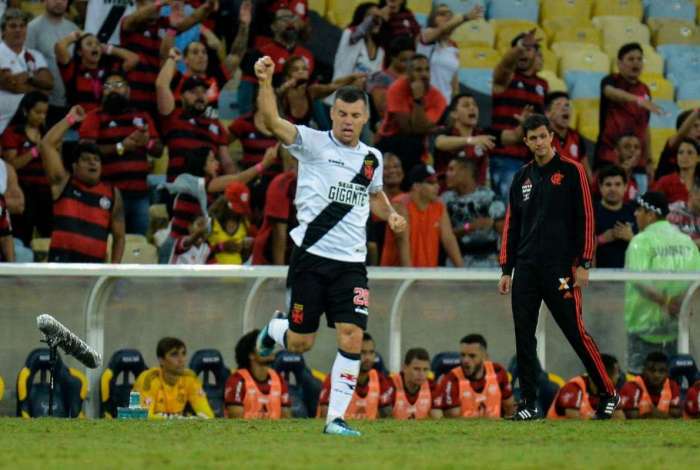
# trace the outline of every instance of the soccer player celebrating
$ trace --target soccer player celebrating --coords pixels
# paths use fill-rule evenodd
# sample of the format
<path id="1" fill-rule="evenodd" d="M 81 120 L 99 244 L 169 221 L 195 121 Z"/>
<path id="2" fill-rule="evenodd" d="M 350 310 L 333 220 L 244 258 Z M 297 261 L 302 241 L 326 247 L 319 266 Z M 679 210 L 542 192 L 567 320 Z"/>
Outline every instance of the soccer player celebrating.
<path id="1" fill-rule="evenodd" d="M 522 124 L 525 134 L 524 141 L 535 158 L 517 172 L 511 185 L 500 259 L 503 273 L 498 285 L 500 294 L 505 295 L 512 291 L 512 305 L 516 343 L 516 351 L 523 401 L 513 420 L 541 419 L 541 411 L 536 403 L 537 393 L 537 364 L 535 331 L 537 326 L 540 304 L 544 301 L 567 339 L 583 363 L 600 396 L 595 418 L 610 419 L 621 400 L 606 372 L 597 346 L 583 325 L 581 288 L 587 285 L 594 252 L 594 226 L 592 201 L 585 171 L 582 165 L 556 153 L 552 145 L 553 135 L 547 117 L 535 113 Z M 514 281 L 510 280 L 514 269 L 516 273 Z"/>
<path id="2" fill-rule="evenodd" d="M 324 433 L 356 437 L 361 434 L 347 425 L 344 416 L 357 382 L 363 333 L 368 321 L 369 294 L 365 263 L 366 253 L 366 225 L 370 210 L 378 217 L 387 221 L 392 230 L 400 232 L 406 229 L 406 220 L 394 211 L 382 190 L 382 153 L 359 141 L 360 134 L 369 117 L 365 93 L 354 87 L 344 87 L 337 90 L 331 111 L 332 129 L 328 132 L 316 131 L 304 126 L 296 126 L 280 117 L 272 82 L 275 63 L 266 55 L 255 63 L 255 72 L 259 82 L 258 107 L 263 115 L 265 125 L 299 162 L 296 203 L 299 224 L 290 234 L 295 246 L 290 261 L 287 284 L 291 291 L 289 318 L 273 318 L 258 336 L 257 348 L 261 357 L 272 354 L 276 343 L 293 352 L 302 353 L 311 349 L 321 316 L 325 311 L 328 326 L 336 328 L 338 351 L 331 373 L 331 389 L 328 413 Z"/>

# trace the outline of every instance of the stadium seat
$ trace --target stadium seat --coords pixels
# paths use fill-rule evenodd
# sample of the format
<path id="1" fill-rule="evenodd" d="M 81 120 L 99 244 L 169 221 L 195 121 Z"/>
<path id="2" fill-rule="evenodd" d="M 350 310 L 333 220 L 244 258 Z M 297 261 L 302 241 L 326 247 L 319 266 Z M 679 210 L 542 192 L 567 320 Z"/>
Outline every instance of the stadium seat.
<path id="1" fill-rule="evenodd" d="M 113 354 L 101 376 L 100 385 L 100 416 L 104 418 L 115 418 L 117 415 L 117 408 L 129 406 L 129 398 L 133 385 L 140 374 L 147 369 L 142 355 L 138 350 L 132 349 L 122 349 L 117 351 Z"/>
<path id="2" fill-rule="evenodd" d="M 568 89 L 566 83 L 553 72 L 550 70 L 543 70 L 537 74 L 538 76 L 548 82 L 548 88 L 549 92 L 560 91 L 566 92 Z"/>
<path id="3" fill-rule="evenodd" d="M 676 99 L 680 101 L 681 100 L 696 100 L 700 99 L 700 80 L 696 80 L 692 81 L 688 81 L 680 84 L 677 91 Z"/>
<path id="4" fill-rule="evenodd" d="M 578 44 L 582 43 L 594 45 L 599 48 L 602 45 L 600 31 L 591 25 L 585 25 L 583 26 L 573 26 L 570 28 L 564 30 L 560 30 L 555 33 L 552 39 L 552 50 L 555 43 L 564 42 Z"/>
<path id="5" fill-rule="evenodd" d="M 542 0 L 540 7 L 540 17 L 543 23 L 544 22 L 551 19 L 564 17 L 580 19 L 590 17 L 592 5 L 592 0 L 568 0 L 564 1 L 560 0 Z"/>
<path id="6" fill-rule="evenodd" d="M 415 13 L 414 15 L 417 23 L 418 23 L 421 28 L 423 28 L 427 27 L 428 17 L 428 15 L 423 14 L 419 13 Z"/>
<path id="7" fill-rule="evenodd" d="M 20 370 L 17 380 L 17 416 L 28 418 L 48 416 L 50 381 L 49 375 L 50 369 L 48 348 L 36 348 L 28 355 L 24 367 Z M 87 395 L 87 379 L 84 374 L 76 369 L 66 367 L 58 353 L 55 369 L 57 372 L 54 378 L 53 417 L 83 417 L 82 405 Z"/>
<path id="8" fill-rule="evenodd" d="M 647 20 L 655 18 L 674 18 L 686 20 L 695 18 L 696 14 L 696 6 L 691 0 L 650 0 L 646 7 L 646 16 Z"/>
<path id="9" fill-rule="evenodd" d="M 145 236 L 140 234 L 135 234 L 127 233 L 125 238 L 127 243 L 147 243 L 147 240 Z"/>
<path id="10" fill-rule="evenodd" d="M 673 58 L 682 56 L 687 55 L 698 54 L 698 47 L 693 45 L 685 44 L 665 44 L 656 46 L 656 51 L 667 61 Z"/>
<path id="11" fill-rule="evenodd" d="M 203 349 L 195 352 L 190 359 L 189 367 L 198 377 L 202 383 L 202 387 L 207 397 L 210 406 L 216 417 L 224 417 L 225 413 L 225 403 L 224 398 L 226 382 L 231 374 L 231 370 L 225 366 L 223 358 L 220 352 L 215 349 Z"/>
<path id="12" fill-rule="evenodd" d="M 5 389 L 3 378 L 2 380 L 2 376 L 0 376 L 0 400 L 1 402 L 4 394 L 4 387 Z"/>
<path id="13" fill-rule="evenodd" d="M 158 264 L 158 252 L 157 248 L 149 243 L 145 243 L 137 241 L 130 243 L 128 239 L 125 244 L 124 252 L 121 263 L 124 264 Z M 110 255 L 111 257 L 111 248 L 110 251 Z"/>
<path id="14" fill-rule="evenodd" d="M 570 91 L 570 95 L 572 99 L 600 100 L 600 83 L 606 74 L 599 72 L 577 71 L 569 71 L 564 77 L 567 86 Z"/>
<path id="15" fill-rule="evenodd" d="M 441 376 L 447 373 L 454 368 L 461 365 L 461 360 L 460 353 L 451 351 L 447 352 L 442 352 L 435 355 L 431 362 L 431 369 L 434 375 L 435 384 L 437 383 Z"/>
<path id="16" fill-rule="evenodd" d="M 656 104 L 660 106 L 664 110 L 666 114 L 662 115 L 651 114 L 649 126 L 652 129 L 667 129 L 675 127 L 677 117 L 681 111 L 673 100 L 655 100 Z M 654 95 L 652 90 L 652 97 Z"/>
<path id="17" fill-rule="evenodd" d="M 460 47 L 479 46 L 493 47 L 495 42 L 495 33 L 492 24 L 482 19 L 479 20 L 471 21 L 457 28 L 452 35 L 452 40 L 456 42 Z"/>
<path id="18" fill-rule="evenodd" d="M 373 368 L 387 376 L 389 375 L 389 372 L 381 355 L 378 351 L 375 354 L 375 359 Z"/>
<path id="19" fill-rule="evenodd" d="M 507 26 L 503 25 L 495 27 L 496 33 L 496 49 L 503 53 L 504 52 L 511 48 L 511 43 L 513 39 L 521 33 L 536 29 L 536 38 L 541 39 L 541 44 L 546 45 L 547 41 L 547 37 L 544 31 L 538 26 L 534 25 L 531 27 L 527 27 L 522 24 L 513 24 Z"/>
<path id="20" fill-rule="evenodd" d="M 554 42 L 551 46 L 551 50 L 560 58 L 569 55 L 573 53 L 579 53 L 583 50 L 590 50 L 598 52 L 602 52 L 600 48 L 597 45 L 588 43 L 566 42 Z"/>
<path id="21" fill-rule="evenodd" d="M 585 138 L 594 142 L 597 140 L 599 131 L 599 109 L 592 106 L 582 107 L 580 103 L 574 102 L 574 107 L 578 109 L 578 123 L 577 130 Z"/>
<path id="22" fill-rule="evenodd" d="M 492 92 L 493 76 L 493 69 L 482 69 L 460 68 L 458 74 L 460 83 L 469 89 L 473 91 L 484 95 L 491 96 Z"/>
<path id="23" fill-rule="evenodd" d="M 315 377 L 311 370 L 306 366 L 303 356 L 299 354 L 284 351 L 278 353 L 274 363 L 273 368 L 284 377 L 288 385 L 290 395 L 293 417 L 297 418 L 314 417 L 317 408 L 322 382 L 319 378 Z"/>
<path id="24" fill-rule="evenodd" d="M 475 7 L 478 5 L 485 9 L 488 0 L 445 0 L 443 1 L 435 2 L 435 4 L 445 4 L 452 10 L 455 15 L 468 13 Z"/>
<path id="25" fill-rule="evenodd" d="M 654 165 L 658 164 L 658 161 L 668 139 L 676 133 L 675 126 L 674 122 L 674 127 L 665 129 L 654 128 L 650 128 L 651 140 L 651 158 Z"/>
<path id="26" fill-rule="evenodd" d="M 579 71 L 598 72 L 606 74 L 610 71 L 610 63 L 607 55 L 602 52 L 589 49 L 583 49 L 578 51 L 572 51 L 560 59 L 560 75 L 566 79 L 566 73 L 570 71 Z"/>
<path id="27" fill-rule="evenodd" d="M 555 374 L 551 374 L 543 370 L 538 359 L 537 364 L 538 373 L 537 374 L 538 400 L 540 404 L 540 408 L 545 415 L 564 381 L 561 377 Z M 519 377 L 517 363 L 517 358 L 514 356 L 511 360 L 508 367 L 508 371 L 511 377 L 511 384 L 516 402 L 521 399 L 519 384 Z"/>
<path id="28" fill-rule="evenodd" d="M 326 18 L 333 24 L 342 29 L 346 28 L 350 24 L 355 8 L 364 1 L 361 0 L 328 0 Z"/>
<path id="29" fill-rule="evenodd" d="M 678 106 L 682 111 L 700 108 L 700 99 L 695 99 L 697 100 L 680 100 L 676 102 Z"/>
<path id="30" fill-rule="evenodd" d="M 677 86 L 686 81 L 691 80 L 696 80 L 700 75 L 700 48 L 698 48 L 698 53 L 696 54 L 688 53 L 680 55 L 673 55 L 666 63 L 666 68 L 667 78 Z"/>
<path id="31" fill-rule="evenodd" d="M 497 66 L 501 59 L 501 54 L 496 50 L 486 47 L 468 47 L 460 49 L 460 67 L 465 68 L 488 69 L 492 69 Z"/>
<path id="32" fill-rule="evenodd" d="M 698 378 L 698 367 L 693 357 L 688 354 L 679 354 L 669 358 L 669 376 L 681 386 L 681 400 L 685 400 L 685 393 L 689 387 L 693 385 Z"/>
<path id="33" fill-rule="evenodd" d="M 602 30 L 603 42 L 603 50 L 611 57 L 616 57 L 620 47 L 628 43 L 636 42 L 640 44 L 650 44 L 650 32 L 647 26 L 638 22 L 614 22 L 606 21 Z"/>
<path id="34" fill-rule="evenodd" d="M 674 92 L 674 88 L 672 83 L 662 78 L 653 77 L 649 78 L 642 76 L 642 81 L 646 83 L 649 87 L 651 91 L 651 95 L 654 100 L 660 100 L 673 102 L 675 93 Z"/>
<path id="35" fill-rule="evenodd" d="M 34 17 L 42 16 L 45 12 L 45 3 L 41 1 L 21 1 L 21 10 L 31 14 L 33 18 Z"/>
<path id="36" fill-rule="evenodd" d="M 593 7 L 592 14 L 593 17 L 614 15 L 617 16 L 624 16 L 633 17 L 638 20 L 642 19 L 644 11 L 641 0 L 595 0 Z"/>
<path id="37" fill-rule="evenodd" d="M 657 30 L 654 38 L 656 46 L 660 46 L 672 44 L 675 45 L 690 45 L 696 48 L 700 45 L 700 28 L 697 26 L 690 26 L 680 23 L 666 23 Z"/>
<path id="38" fill-rule="evenodd" d="M 325 17 L 327 12 L 327 0 L 308 0 L 308 4 L 309 10 L 314 11 L 319 14 L 321 18 Z"/>
<path id="39" fill-rule="evenodd" d="M 687 20 L 676 18 L 652 18 L 647 20 L 647 24 L 652 34 L 652 38 L 654 45 L 656 42 L 655 36 L 662 27 L 686 27 L 691 28 L 695 25 L 694 21 L 685 19 Z"/>
<path id="40" fill-rule="evenodd" d="M 413 15 L 421 14 L 427 17 L 430 13 L 432 8 L 432 0 L 407 0 L 407 5 L 410 10 L 415 14 Z"/>
<path id="41" fill-rule="evenodd" d="M 537 23 L 539 19 L 539 0 L 499 0 L 489 2 L 486 15 L 490 19 L 523 19 Z"/>
<path id="42" fill-rule="evenodd" d="M 556 32 L 579 26 L 589 27 L 593 25 L 589 18 L 567 17 L 556 17 L 542 21 L 542 27 L 548 37 L 552 38 L 556 33 Z"/>
<path id="43" fill-rule="evenodd" d="M 223 120 L 233 120 L 241 115 L 238 103 L 238 94 L 237 90 L 223 89 L 220 94 L 218 102 L 219 118 Z"/>
<path id="44" fill-rule="evenodd" d="M 31 248 L 34 254 L 34 258 L 35 262 L 44 262 L 48 260 L 48 255 L 50 246 L 51 238 L 34 238 L 31 242 Z"/>
<path id="45" fill-rule="evenodd" d="M 551 71 L 551 72 L 556 74 L 558 72 L 559 58 L 554 52 L 549 49 L 543 47 L 539 50 L 543 58 L 543 70 Z"/>

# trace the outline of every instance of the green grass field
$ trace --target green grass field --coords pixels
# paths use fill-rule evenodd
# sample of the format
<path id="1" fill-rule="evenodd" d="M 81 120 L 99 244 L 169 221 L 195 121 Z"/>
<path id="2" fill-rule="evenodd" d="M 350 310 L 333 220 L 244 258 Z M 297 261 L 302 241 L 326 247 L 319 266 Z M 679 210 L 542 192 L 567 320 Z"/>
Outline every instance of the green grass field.
<path id="1" fill-rule="evenodd" d="M 389 420 L 372 423 L 357 423 L 364 436 L 356 439 L 320 435 L 321 422 L 314 420 L 295 420 L 283 422 L 183 421 L 88 421 L 2 418 L 0 425 L 0 468 L 24 469 L 37 468 L 150 468 L 280 468 L 399 468 L 403 470 L 418 468 L 534 468 L 586 468 L 683 469 L 700 468 L 700 423 L 684 421 L 590 422 L 546 422 L 519 423 L 476 421 L 399 422 Z"/>

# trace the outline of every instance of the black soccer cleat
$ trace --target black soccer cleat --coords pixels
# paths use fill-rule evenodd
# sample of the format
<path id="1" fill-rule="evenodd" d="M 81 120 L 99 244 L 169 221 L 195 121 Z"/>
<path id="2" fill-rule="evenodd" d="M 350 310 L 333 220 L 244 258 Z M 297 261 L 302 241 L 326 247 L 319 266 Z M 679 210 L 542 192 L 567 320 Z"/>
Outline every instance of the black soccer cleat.
<path id="1" fill-rule="evenodd" d="M 620 397 L 618 393 L 614 393 L 613 395 L 601 395 L 599 403 L 597 407 L 596 412 L 593 419 L 600 420 L 607 420 L 612 418 L 621 401 Z"/>
<path id="2" fill-rule="evenodd" d="M 516 421 L 529 421 L 542 419 L 541 409 L 535 404 L 528 404 L 524 402 L 519 405 L 518 410 L 514 415 L 509 418 L 509 420 Z"/>

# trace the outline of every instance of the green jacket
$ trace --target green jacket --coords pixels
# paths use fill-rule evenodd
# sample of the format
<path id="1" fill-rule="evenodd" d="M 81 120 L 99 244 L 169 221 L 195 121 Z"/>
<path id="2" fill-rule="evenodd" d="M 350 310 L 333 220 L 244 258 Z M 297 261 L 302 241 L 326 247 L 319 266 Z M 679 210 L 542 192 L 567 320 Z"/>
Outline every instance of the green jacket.
<path id="1" fill-rule="evenodd" d="M 700 252 L 689 236 L 679 231 L 676 227 L 663 219 L 648 226 L 631 240 L 626 252 L 625 269 L 632 271 L 656 271 L 667 272 L 700 271 Z M 625 321 L 627 332 L 640 335 L 643 340 L 654 343 L 676 340 L 678 332 L 678 320 L 670 316 L 661 305 L 642 296 L 637 286 L 644 283 L 668 296 L 677 296 L 685 292 L 688 287 L 688 282 L 670 281 L 649 281 L 647 282 L 627 282 L 625 288 Z"/>

